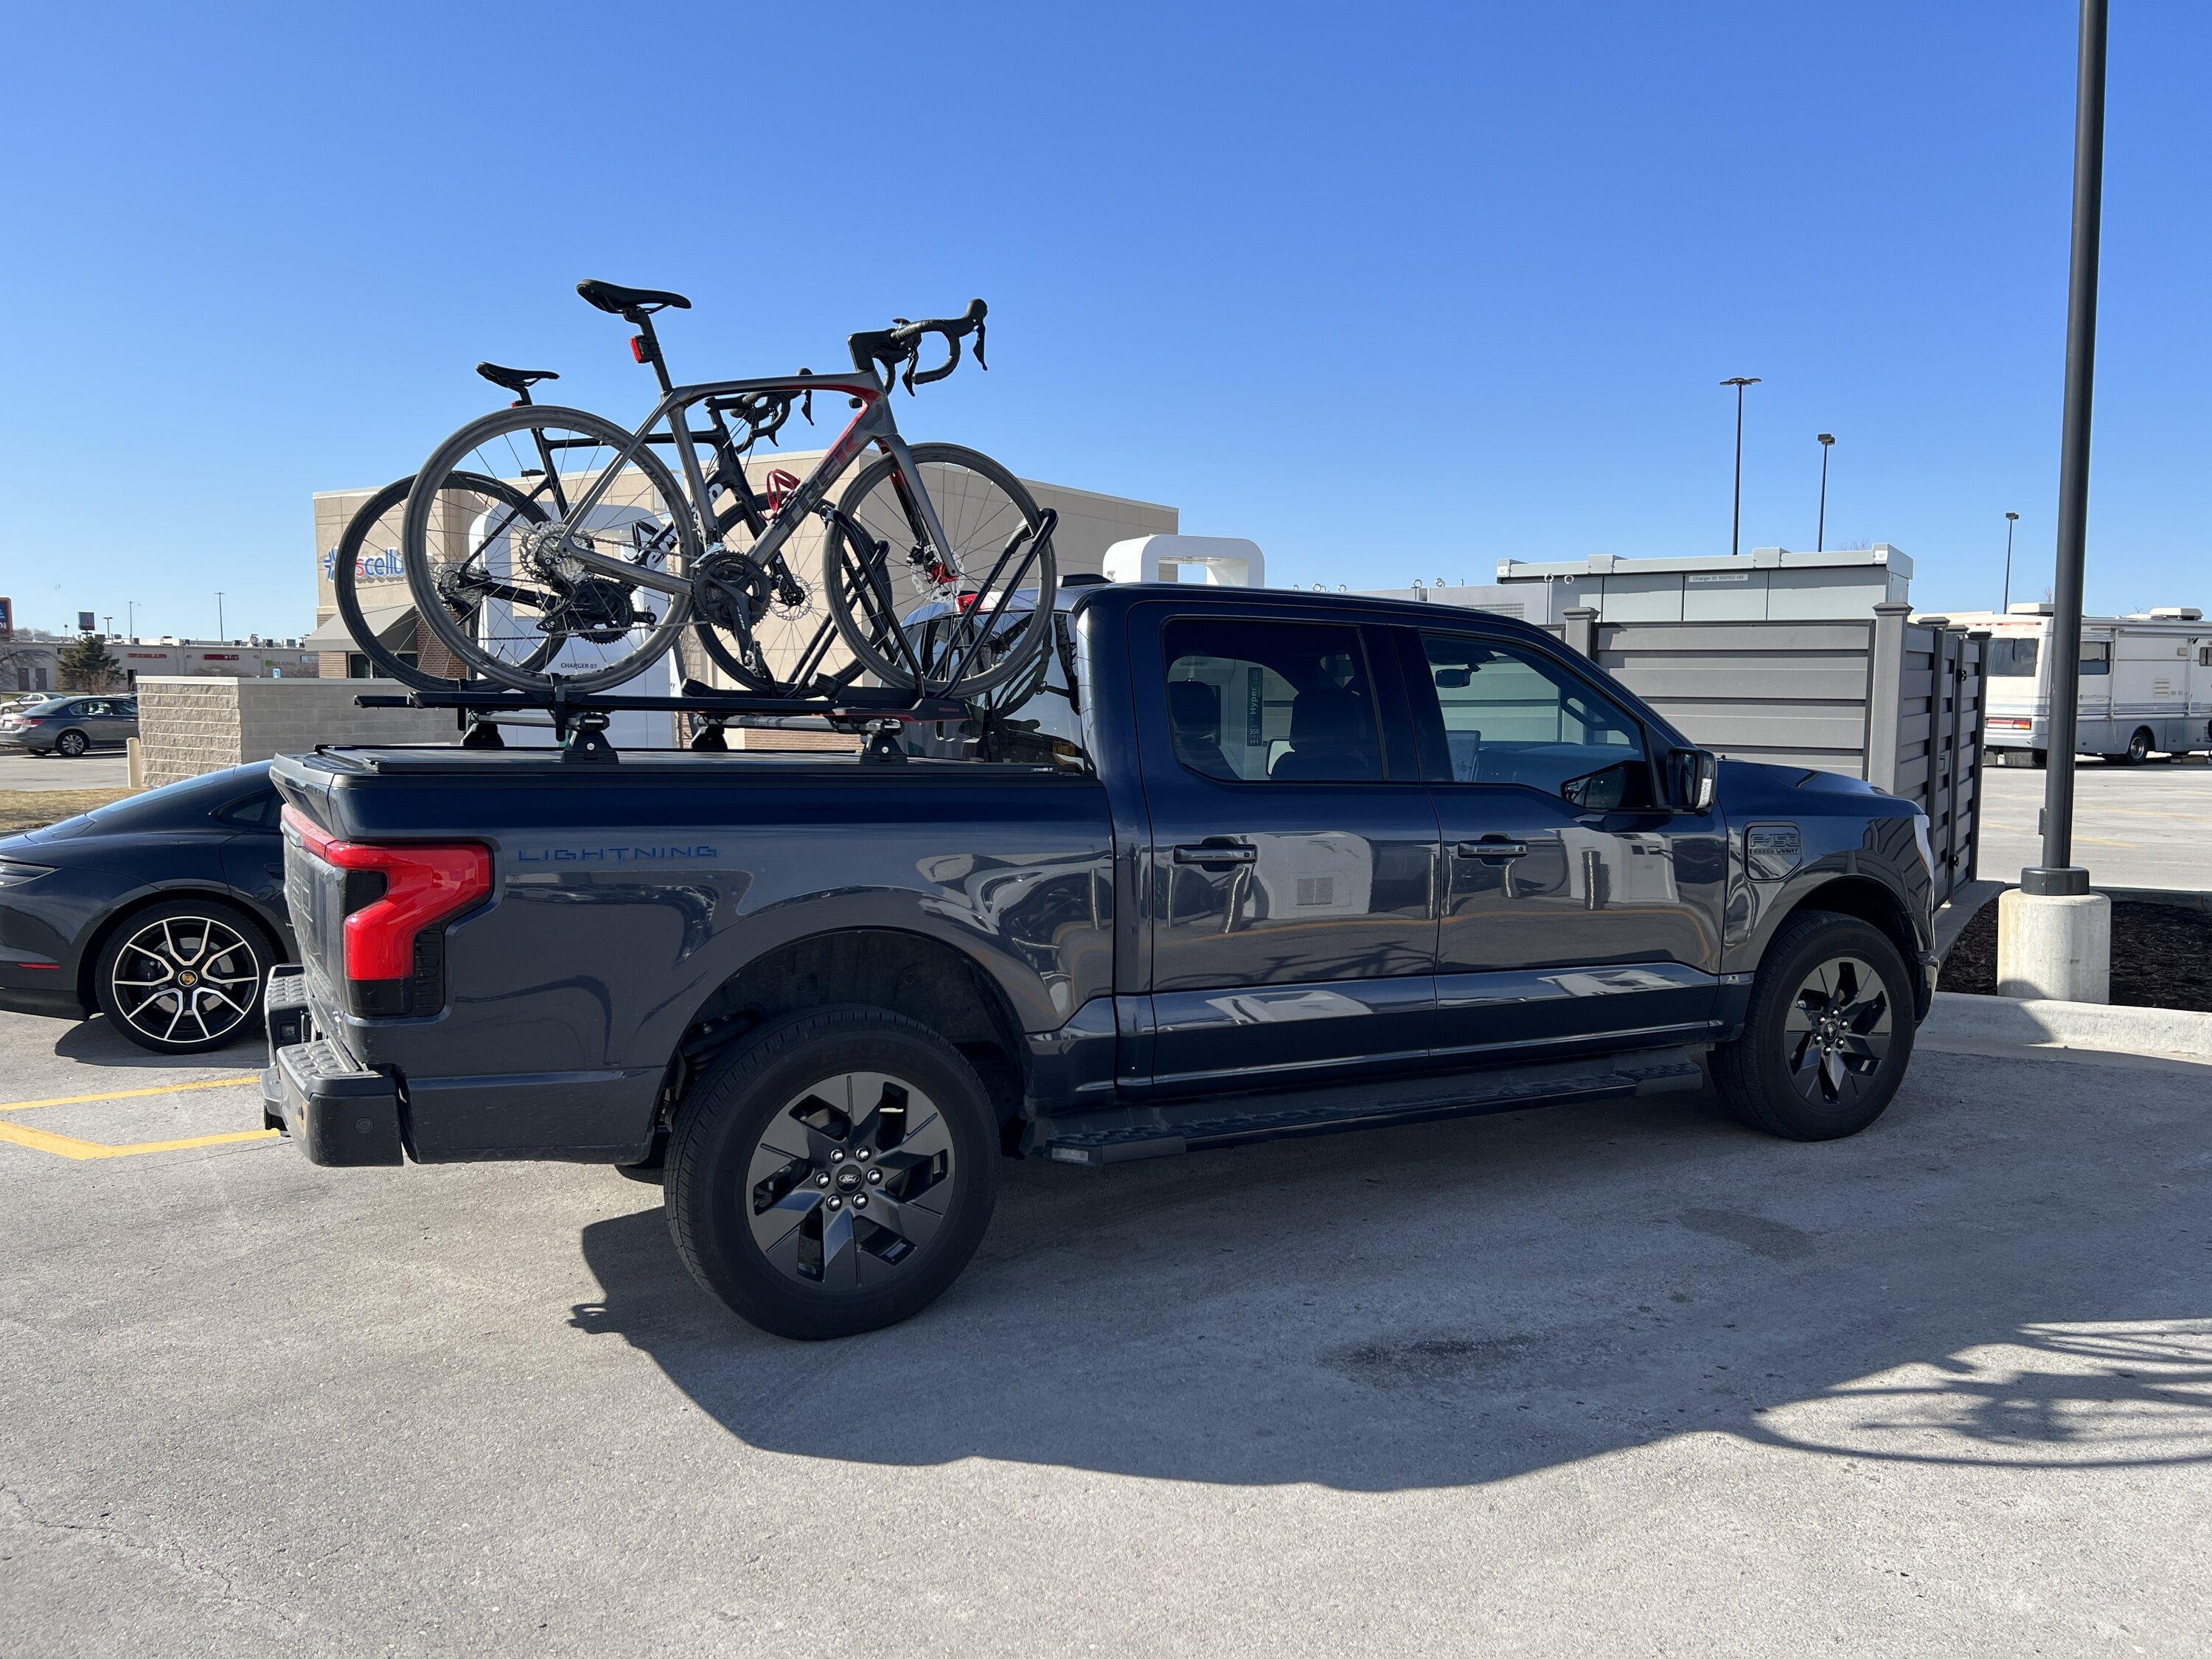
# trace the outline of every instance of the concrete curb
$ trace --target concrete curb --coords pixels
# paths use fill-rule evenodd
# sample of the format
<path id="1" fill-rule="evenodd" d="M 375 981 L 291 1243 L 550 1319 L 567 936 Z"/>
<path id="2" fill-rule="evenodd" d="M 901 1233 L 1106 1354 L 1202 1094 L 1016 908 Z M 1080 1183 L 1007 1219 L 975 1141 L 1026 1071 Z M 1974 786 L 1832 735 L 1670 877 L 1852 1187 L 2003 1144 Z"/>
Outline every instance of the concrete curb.
<path id="1" fill-rule="evenodd" d="M 1920 1034 L 1933 1040 L 1961 1045 L 2053 1046 L 2155 1056 L 2178 1056 L 2212 1062 L 2212 1013 L 2051 1000 L 2026 1000 L 1939 991 Z"/>

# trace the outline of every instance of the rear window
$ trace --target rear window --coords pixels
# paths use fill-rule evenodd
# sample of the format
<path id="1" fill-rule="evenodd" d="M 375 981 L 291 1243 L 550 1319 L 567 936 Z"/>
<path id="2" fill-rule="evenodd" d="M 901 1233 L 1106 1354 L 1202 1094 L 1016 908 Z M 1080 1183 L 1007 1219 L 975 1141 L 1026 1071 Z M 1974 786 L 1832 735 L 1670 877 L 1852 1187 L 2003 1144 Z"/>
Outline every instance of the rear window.
<path id="1" fill-rule="evenodd" d="M 2037 638 L 2001 639 L 1990 641 L 1987 672 L 1991 678 L 2033 678 L 2037 671 L 2040 641 Z"/>

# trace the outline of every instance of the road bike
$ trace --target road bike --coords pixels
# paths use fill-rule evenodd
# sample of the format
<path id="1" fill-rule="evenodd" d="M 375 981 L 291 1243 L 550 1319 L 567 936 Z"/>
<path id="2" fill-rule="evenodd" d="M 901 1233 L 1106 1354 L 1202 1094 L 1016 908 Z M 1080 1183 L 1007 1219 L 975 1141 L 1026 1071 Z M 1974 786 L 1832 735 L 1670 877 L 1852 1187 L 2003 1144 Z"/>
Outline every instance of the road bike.
<path id="1" fill-rule="evenodd" d="M 848 337 L 854 371 L 677 385 L 668 372 L 652 318 L 690 305 L 680 294 L 586 281 L 578 290 L 589 303 L 633 325 L 632 356 L 654 369 L 663 396 L 635 430 L 580 410 L 519 403 L 459 429 L 425 463 L 408 495 L 400 539 L 406 575 L 428 630 L 474 674 L 526 692 L 605 691 L 641 673 L 690 632 L 705 653 L 745 690 L 775 696 L 831 695 L 863 674 L 921 696 L 976 695 L 1022 672 L 1044 644 L 1055 584 L 1050 523 L 1018 479 L 991 458 L 954 445 L 905 443 L 890 413 L 890 393 L 949 376 L 970 336 L 981 368 L 987 307 L 977 300 L 960 317 L 908 322 Z M 842 394 L 858 412 L 805 477 L 781 467 L 754 479 L 744 458 L 763 437 L 773 441 L 796 408 L 811 422 L 814 394 Z M 439 505 L 485 477 L 522 488 L 556 482 L 545 517 L 490 503 L 456 536 L 440 533 Z M 909 615 L 931 606 L 957 619 L 917 633 L 902 625 Z M 933 333 L 949 348 L 941 363 L 922 366 L 922 343 Z M 832 505 L 830 495 L 872 446 L 878 450 Z M 673 449 L 683 481 L 653 451 Z"/>

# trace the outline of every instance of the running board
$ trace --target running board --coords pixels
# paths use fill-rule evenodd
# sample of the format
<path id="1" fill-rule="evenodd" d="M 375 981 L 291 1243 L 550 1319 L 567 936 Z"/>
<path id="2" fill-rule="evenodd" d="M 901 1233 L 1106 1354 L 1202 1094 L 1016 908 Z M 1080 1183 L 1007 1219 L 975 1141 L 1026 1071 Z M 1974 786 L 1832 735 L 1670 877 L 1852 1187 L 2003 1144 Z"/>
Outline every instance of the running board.
<path id="1" fill-rule="evenodd" d="M 1127 1108 L 1042 1119 L 1030 1125 L 1024 1146 L 1027 1155 L 1091 1167 L 1285 1137 L 1516 1109 L 1540 1105 L 1654 1095 L 1698 1088 L 1705 1079 L 1698 1048 L 1675 1048 L 1564 1062 L 1524 1065 L 1443 1077 L 1382 1080 L 1290 1092 L 1211 1097 L 1153 1107 Z"/>

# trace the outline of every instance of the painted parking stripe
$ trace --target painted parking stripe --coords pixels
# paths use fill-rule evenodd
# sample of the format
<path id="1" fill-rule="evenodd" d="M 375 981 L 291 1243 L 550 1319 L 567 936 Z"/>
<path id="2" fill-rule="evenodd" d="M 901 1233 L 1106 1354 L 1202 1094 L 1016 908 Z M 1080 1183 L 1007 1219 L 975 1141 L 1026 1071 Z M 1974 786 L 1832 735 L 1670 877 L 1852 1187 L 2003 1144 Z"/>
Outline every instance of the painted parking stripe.
<path id="1" fill-rule="evenodd" d="M 59 1097 L 53 1097 L 0 1104 L 0 1113 L 50 1107 L 95 1103 L 110 1100 L 159 1096 L 184 1091 L 238 1086 L 259 1081 L 259 1073 L 248 1073 L 223 1078 L 154 1087 L 118 1091 Z"/>
<path id="2" fill-rule="evenodd" d="M 282 1132 L 266 1128 L 157 1142 L 110 1146 L 10 1123 L 0 1123 L 0 1140 L 77 1161 L 109 1158 L 223 1145 L 280 1139 Z"/>

